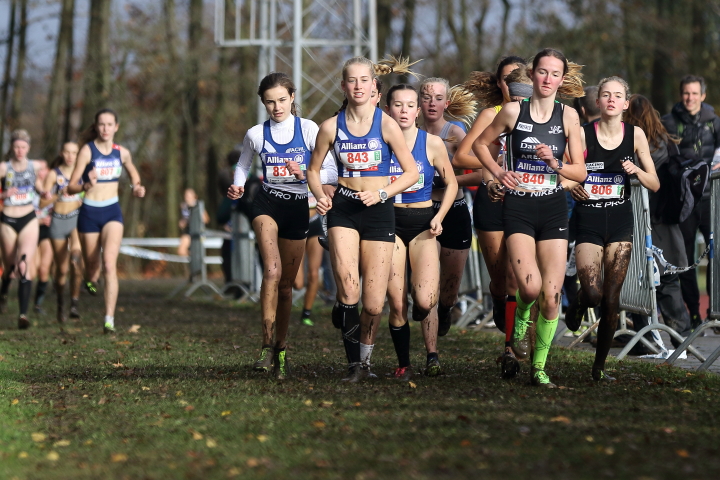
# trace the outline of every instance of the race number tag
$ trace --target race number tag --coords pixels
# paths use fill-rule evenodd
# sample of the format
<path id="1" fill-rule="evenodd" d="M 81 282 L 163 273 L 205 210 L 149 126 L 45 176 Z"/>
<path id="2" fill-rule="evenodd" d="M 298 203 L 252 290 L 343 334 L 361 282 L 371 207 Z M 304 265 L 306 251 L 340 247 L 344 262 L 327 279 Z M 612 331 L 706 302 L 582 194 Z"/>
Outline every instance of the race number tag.
<path id="1" fill-rule="evenodd" d="M 120 160 L 110 159 L 111 160 L 95 159 L 95 170 L 98 181 L 112 181 L 118 179 L 122 173 L 122 164 Z"/>
<path id="2" fill-rule="evenodd" d="M 520 176 L 518 187 L 528 190 L 535 191 L 540 191 L 553 189 L 557 187 L 558 183 L 557 179 L 558 175 L 545 162 L 525 159 L 518 160 L 518 162 L 515 170 Z"/>
<path id="3" fill-rule="evenodd" d="M 375 138 L 358 140 L 358 143 L 347 141 L 340 141 L 337 152 L 338 158 L 347 170 L 363 171 L 376 171 L 382 160 L 382 144 L 380 140 Z"/>
<path id="4" fill-rule="evenodd" d="M 36 193 L 34 186 L 19 187 L 16 192 L 12 195 L 8 197 L 9 204 L 14 206 L 25 205 L 32 203 L 35 197 Z"/>
<path id="5" fill-rule="evenodd" d="M 624 174 L 614 173 L 589 173 L 585 181 L 584 187 L 589 196 L 589 200 L 618 199 L 624 197 L 625 182 L 626 178 Z"/>
<path id="6" fill-rule="evenodd" d="M 419 178 L 417 182 L 406 189 L 401 193 L 409 193 L 417 191 L 423 188 L 424 184 L 424 173 L 420 173 Z M 393 175 L 391 174 L 390 178 L 390 182 L 393 183 L 398 179 L 400 175 L 398 174 Z"/>
<path id="7" fill-rule="evenodd" d="M 274 153 L 265 153 L 263 159 L 266 171 L 265 176 L 268 183 L 276 184 L 285 183 L 297 183 L 302 182 L 287 170 L 286 161 L 294 161 L 298 163 L 303 173 L 306 169 L 304 162 L 304 155 L 295 153 Z"/>

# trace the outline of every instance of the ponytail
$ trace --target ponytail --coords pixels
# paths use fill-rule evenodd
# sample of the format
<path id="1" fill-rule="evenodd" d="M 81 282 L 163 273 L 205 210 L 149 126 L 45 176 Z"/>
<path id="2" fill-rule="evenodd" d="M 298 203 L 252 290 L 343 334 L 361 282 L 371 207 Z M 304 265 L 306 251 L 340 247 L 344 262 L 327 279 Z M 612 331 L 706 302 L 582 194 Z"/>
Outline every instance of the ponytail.
<path id="1" fill-rule="evenodd" d="M 472 92 L 468 91 L 463 85 L 456 85 L 449 89 L 448 96 L 449 104 L 445 111 L 448 116 L 456 120 L 464 123 L 467 127 L 471 126 L 476 116 L 477 102 Z"/>
<path id="2" fill-rule="evenodd" d="M 418 75 L 409 68 L 416 64 L 421 60 L 413 62 L 410 61 L 409 57 L 396 57 L 391 55 L 375 64 L 370 60 L 365 57 L 354 57 L 346 61 L 343 66 L 342 71 L 343 78 L 345 78 L 346 72 L 349 66 L 358 64 L 367 66 L 371 71 L 374 77 L 382 76 L 393 73 L 401 75 L 406 74 L 411 75 L 418 79 Z"/>

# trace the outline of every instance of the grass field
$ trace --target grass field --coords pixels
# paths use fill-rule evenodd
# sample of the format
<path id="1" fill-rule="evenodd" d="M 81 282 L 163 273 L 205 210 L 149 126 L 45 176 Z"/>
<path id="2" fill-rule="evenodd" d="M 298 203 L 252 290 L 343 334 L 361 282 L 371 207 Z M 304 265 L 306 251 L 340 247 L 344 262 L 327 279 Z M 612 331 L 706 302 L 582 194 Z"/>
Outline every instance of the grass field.
<path id="1" fill-rule="evenodd" d="M 609 371 L 620 379 L 614 386 L 596 385 L 589 379 L 590 355 L 559 349 L 551 350 L 548 373 L 561 388 L 550 392 L 528 386 L 527 370 L 514 381 L 501 381 L 495 361 L 502 342 L 498 334 L 453 329 L 439 344 L 445 374 L 435 379 L 417 375 L 411 382 L 399 382 L 383 376 L 397 365 L 387 329 L 384 325 L 373 357 L 379 380 L 357 385 L 341 384 L 344 357 L 338 332 L 329 323 L 329 309 L 321 310 L 314 329 L 292 323 L 289 355 L 294 378 L 281 383 L 250 371 L 260 347 L 258 307 L 200 300 L 164 299 L 173 286 L 157 281 L 123 282 L 116 322 L 122 329 L 115 337 L 101 335 L 101 299 L 83 296 L 83 319 L 68 324 L 64 335 L 60 335 L 53 316 L 35 317 L 30 331 L 15 330 L 15 315 L 5 315 L 0 326 L 0 479 L 334 478 L 349 479 L 398 478 L 544 478 L 720 479 L 720 377 L 632 361 L 609 363 Z M 412 328 L 414 365 L 425 364 L 419 330 Z M 53 312 L 54 299 L 51 294 L 44 305 Z M 127 331 L 138 324 L 137 334 Z"/>

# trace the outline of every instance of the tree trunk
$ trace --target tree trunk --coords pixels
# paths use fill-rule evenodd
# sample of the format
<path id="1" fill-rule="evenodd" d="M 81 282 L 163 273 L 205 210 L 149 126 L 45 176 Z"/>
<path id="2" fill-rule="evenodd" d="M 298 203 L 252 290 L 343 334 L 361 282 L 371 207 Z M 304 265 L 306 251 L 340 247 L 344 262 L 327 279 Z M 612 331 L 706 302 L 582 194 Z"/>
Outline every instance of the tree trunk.
<path id="1" fill-rule="evenodd" d="M 19 0 L 20 10 L 20 21 L 18 27 L 18 49 L 15 75 L 9 120 L 8 124 L 13 129 L 19 128 L 22 105 L 22 98 L 27 52 L 27 27 L 28 23 L 27 14 L 28 0 Z"/>
<path id="2" fill-rule="evenodd" d="M 384 57 L 388 50 L 387 45 L 387 40 L 390 36 L 392 32 L 391 23 L 393 18 L 392 9 L 393 0 L 377 0 L 377 41 L 379 58 L 370 60 L 376 61 Z"/>
<path id="3" fill-rule="evenodd" d="M 166 41 L 172 74 L 169 76 L 166 90 L 165 129 L 165 162 L 166 172 L 165 185 L 166 207 L 166 237 L 174 237 L 178 235 L 178 224 L 179 194 L 181 186 L 181 180 L 179 148 L 179 133 L 180 125 L 178 121 L 178 96 L 177 79 L 180 73 L 178 67 L 178 57 L 176 49 L 177 39 L 175 0 L 164 0 L 163 4 L 166 30 Z"/>
<path id="4" fill-rule="evenodd" d="M 690 52 L 690 73 L 697 75 L 703 75 L 710 60 L 710 54 L 707 41 L 708 7 L 706 0 L 693 0 L 692 5 L 692 30 Z"/>
<path id="5" fill-rule="evenodd" d="M 199 159 L 198 155 L 197 142 L 199 120 L 199 93 L 198 89 L 200 64 L 199 59 L 199 49 L 202 33 L 203 0 L 190 0 L 189 11 L 189 36 L 187 69 L 185 77 L 187 82 L 183 110 L 184 123 L 183 128 L 183 150 L 186 187 L 195 189 L 203 183 L 198 182 L 198 175 L 201 170 L 197 168 Z"/>
<path id="6" fill-rule="evenodd" d="M 74 44 L 73 37 L 74 28 L 72 20 L 69 24 L 69 41 L 67 47 L 67 60 L 65 66 L 65 98 L 62 141 L 68 141 L 72 138 L 71 133 L 72 126 L 71 123 L 71 117 L 73 109 L 73 105 L 72 101 L 74 81 L 73 75 L 74 71 Z"/>
<path id="7" fill-rule="evenodd" d="M 12 61 L 14 53 L 15 24 L 16 10 L 16 0 L 11 0 L 11 5 L 8 32 L 7 46 L 7 54 L 5 60 L 5 67 L 2 85 L 2 90 L 0 93 L 0 155 L 4 155 L 5 151 L 4 144 L 4 132 L 6 127 L 7 111 L 7 104 L 11 75 Z"/>
<path id="8" fill-rule="evenodd" d="M 410 57 L 411 55 L 415 15 L 416 0 L 403 0 L 403 10 L 405 15 L 402 36 L 401 56 Z M 399 81 L 406 84 L 409 80 L 409 75 L 405 74 L 399 77 Z"/>
<path id="9" fill-rule="evenodd" d="M 498 47 L 498 52 L 496 55 L 496 59 L 506 55 L 508 23 L 509 21 L 511 6 L 509 0 L 502 0 L 503 6 L 503 15 L 499 46 Z M 485 12 L 487 8 L 487 0 L 484 6 Z M 478 43 L 482 42 L 484 39 L 479 38 Z"/>
<path id="10" fill-rule="evenodd" d="M 84 73 L 84 94 L 81 129 L 93 122 L 95 113 L 101 108 L 105 107 L 110 95 L 110 68 L 109 45 L 110 13 L 111 0 L 92 0 L 90 4 L 90 21 L 87 40 L 87 52 Z"/>
<path id="11" fill-rule="evenodd" d="M 57 50 L 50 83 L 47 108 L 43 121 L 44 125 L 44 158 L 49 160 L 55 156 L 59 150 L 60 121 L 62 105 L 65 99 L 66 91 L 71 86 L 66 81 L 67 63 L 72 60 L 67 56 L 70 50 L 69 46 L 72 42 L 72 28 L 74 9 L 74 0 L 62 0 L 61 13 L 61 20 L 57 43 Z M 62 141 L 67 140 L 63 137 Z"/>
<path id="12" fill-rule="evenodd" d="M 666 21 L 668 13 L 668 9 L 667 0 L 656 0 L 655 42 L 653 63 L 652 70 L 651 101 L 654 106 L 662 115 L 668 111 L 667 81 L 669 74 L 670 59 L 664 46 L 668 34 L 667 30 L 668 26 Z"/>

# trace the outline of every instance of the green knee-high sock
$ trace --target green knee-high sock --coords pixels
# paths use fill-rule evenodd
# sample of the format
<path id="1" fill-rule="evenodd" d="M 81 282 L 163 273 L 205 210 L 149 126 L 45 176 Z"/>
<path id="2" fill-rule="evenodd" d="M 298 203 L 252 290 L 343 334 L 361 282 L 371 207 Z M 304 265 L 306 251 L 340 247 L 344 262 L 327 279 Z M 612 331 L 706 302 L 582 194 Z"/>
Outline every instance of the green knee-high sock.
<path id="1" fill-rule="evenodd" d="M 547 358 L 557 327 L 559 317 L 548 321 L 540 312 L 536 326 L 536 336 L 535 349 L 532 366 L 539 370 L 544 370 Z"/>
<path id="2" fill-rule="evenodd" d="M 535 300 L 529 303 L 525 303 L 521 298 L 519 290 L 516 291 L 516 299 L 517 305 L 515 313 L 514 338 L 518 340 L 524 338 L 525 335 L 530 324 L 530 310 L 535 301 Z"/>

